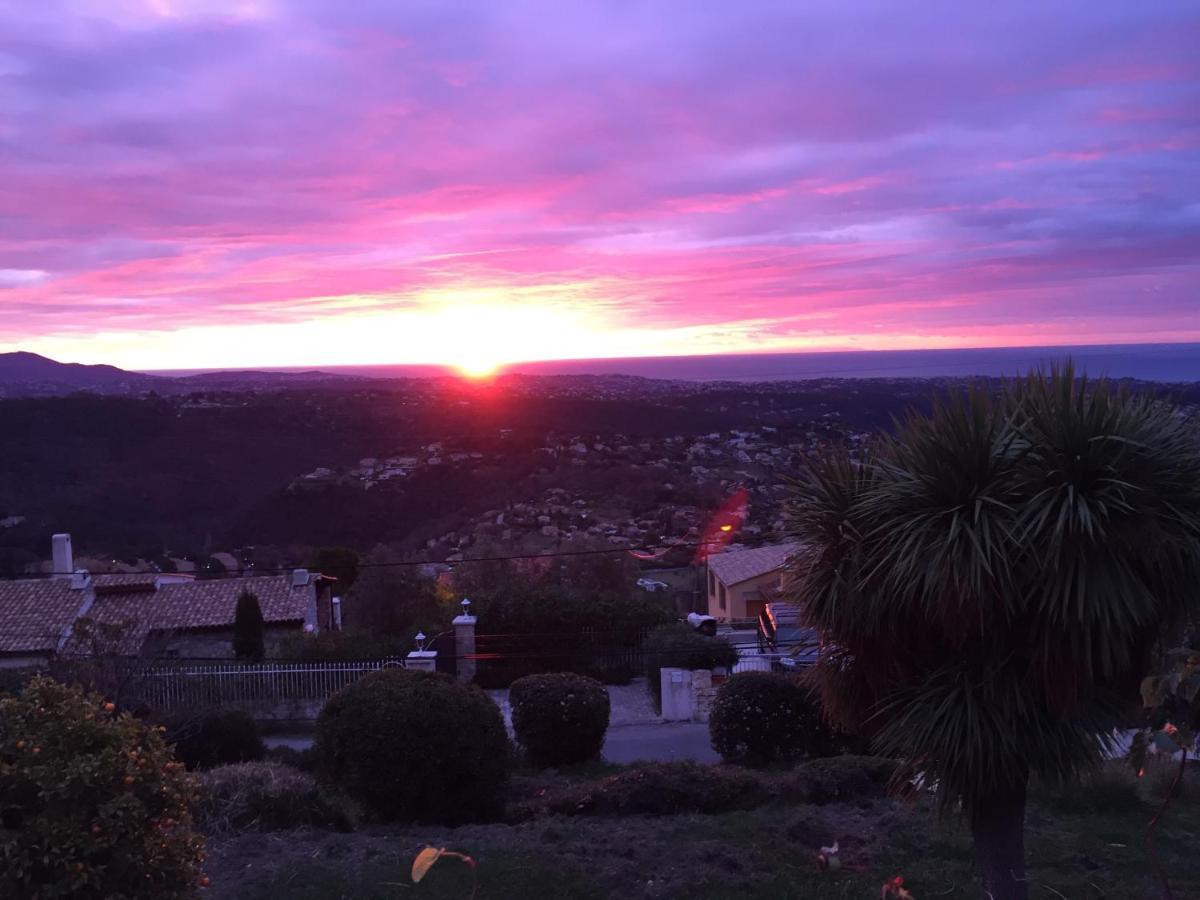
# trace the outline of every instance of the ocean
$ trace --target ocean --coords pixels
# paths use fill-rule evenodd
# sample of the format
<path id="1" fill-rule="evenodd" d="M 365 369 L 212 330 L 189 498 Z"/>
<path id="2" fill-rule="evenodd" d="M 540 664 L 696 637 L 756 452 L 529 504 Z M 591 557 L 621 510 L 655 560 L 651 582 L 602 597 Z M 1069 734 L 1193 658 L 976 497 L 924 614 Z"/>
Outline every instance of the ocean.
<path id="1" fill-rule="evenodd" d="M 592 375 L 617 374 L 669 380 L 754 382 L 839 378 L 921 378 L 1017 375 L 1071 359 L 1079 372 L 1094 378 L 1103 376 L 1172 383 L 1200 381 L 1200 343 L 1184 343 L 935 350 L 861 351 L 749 354 L 556 361 L 514 364 L 502 370 L 507 373 Z M 319 371 L 381 377 L 416 377 L 454 373 L 437 366 L 394 365 L 298 367 L 263 371 Z M 194 374 L 203 370 L 190 370 L 155 374 Z"/>

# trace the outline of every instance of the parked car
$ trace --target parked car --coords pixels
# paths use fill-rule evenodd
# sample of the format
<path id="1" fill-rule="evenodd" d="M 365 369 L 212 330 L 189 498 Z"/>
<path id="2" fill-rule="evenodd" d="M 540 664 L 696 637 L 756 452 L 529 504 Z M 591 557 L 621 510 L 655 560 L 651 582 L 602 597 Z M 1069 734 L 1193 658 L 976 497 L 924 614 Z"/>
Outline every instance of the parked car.
<path id="1" fill-rule="evenodd" d="M 687 622 L 693 629 L 708 636 L 715 636 L 717 629 L 717 621 L 714 617 L 693 612 L 687 616 Z"/>
<path id="2" fill-rule="evenodd" d="M 663 582 L 646 578 L 639 578 L 637 581 L 637 586 L 649 592 L 655 592 L 669 589 L 669 585 Z"/>

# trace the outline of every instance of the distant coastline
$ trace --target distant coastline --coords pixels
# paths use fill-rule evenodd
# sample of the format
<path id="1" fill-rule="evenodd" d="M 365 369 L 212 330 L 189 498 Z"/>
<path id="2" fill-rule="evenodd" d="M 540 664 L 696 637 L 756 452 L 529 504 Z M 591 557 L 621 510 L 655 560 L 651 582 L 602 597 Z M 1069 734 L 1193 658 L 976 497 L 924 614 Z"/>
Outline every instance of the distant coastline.
<path id="1" fill-rule="evenodd" d="M 805 380 L 828 378 L 924 378 L 1013 376 L 1071 358 L 1078 369 L 1091 377 L 1104 376 L 1170 383 L 1200 382 L 1200 343 L 1093 345 L 922 350 L 838 351 L 550 361 L 513 364 L 503 370 L 503 374 L 554 375 L 625 375 L 667 380 L 748 382 Z M 305 366 L 282 368 L 251 368 L 246 371 L 279 372 L 323 372 L 335 375 L 354 375 L 380 378 L 431 377 L 457 374 L 452 368 L 429 365 L 371 365 L 363 366 Z M 147 373 L 156 375 L 179 376 L 238 370 L 192 369 Z"/>

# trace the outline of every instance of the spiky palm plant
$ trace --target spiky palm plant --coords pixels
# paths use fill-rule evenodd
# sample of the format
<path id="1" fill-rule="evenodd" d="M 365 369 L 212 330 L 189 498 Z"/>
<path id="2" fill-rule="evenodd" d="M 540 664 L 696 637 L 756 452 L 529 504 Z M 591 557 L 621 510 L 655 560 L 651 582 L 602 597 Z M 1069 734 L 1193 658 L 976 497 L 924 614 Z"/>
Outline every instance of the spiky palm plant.
<path id="1" fill-rule="evenodd" d="M 930 416 L 912 416 L 865 459 L 825 458 L 792 484 L 791 529 L 806 549 L 796 559 L 789 591 L 824 635 L 826 650 L 814 673 L 829 715 L 843 728 L 866 727 L 880 750 L 903 761 L 908 774 L 935 786 L 943 809 L 962 808 L 972 825 L 984 887 L 998 900 L 1026 897 L 1023 836 L 1026 789 L 1030 777 L 1069 780 L 1097 765 L 1126 698 L 1135 697 L 1156 639 L 1181 620 L 1200 592 L 1200 452 L 1192 426 L 1169 405 L 1101 383 L 1089 385 L 1069 367 L 1009 384 L 996 399 L 980 391 L 938 405 Z"/>

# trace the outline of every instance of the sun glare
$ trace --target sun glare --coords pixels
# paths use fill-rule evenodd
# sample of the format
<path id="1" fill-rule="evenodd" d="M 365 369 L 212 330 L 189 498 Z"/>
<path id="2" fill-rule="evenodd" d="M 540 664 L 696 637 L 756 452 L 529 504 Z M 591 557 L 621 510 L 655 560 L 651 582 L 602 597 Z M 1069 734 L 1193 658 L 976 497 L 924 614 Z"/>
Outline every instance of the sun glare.
<path id="1" fill-rule="evenodd" d="M 474 361 L 465 361 L 456 363 L 454 367 L 463 377 L 474 380 L 481 380 L 489 378 L 497 374 L 501 367 L 501 363 L 482 359 Z"/>

